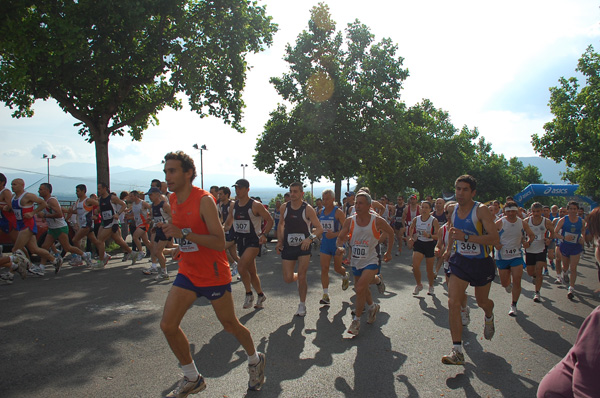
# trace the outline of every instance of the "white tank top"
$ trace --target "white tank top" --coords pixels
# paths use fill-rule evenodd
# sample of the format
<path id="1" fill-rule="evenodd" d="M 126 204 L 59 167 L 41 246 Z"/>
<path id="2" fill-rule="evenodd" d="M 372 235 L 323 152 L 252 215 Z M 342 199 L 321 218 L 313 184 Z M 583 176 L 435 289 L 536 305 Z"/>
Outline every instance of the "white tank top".
<path id="1" fill-rule="evenodd" d="M 376 248 L 381 234 L 376 228 L 375 220 L 378 218 L 375 214 L 371 214 L 371 218 L 367 225 L 363 227 L 359 226 L 356 222 L 356 216 L 350 217 L 351 221 L 350 232 L 350 238 L 349 242 L 351 247 L 351 266 L 357 269 L 361 269 L 369 265 L 378 263 L 378 254 Z"/>
<path id="2" fill-rule="evenodd" d="M 432 229 L 434 217 L 430 215 L 428 219 L 425 221 L 422 220 L 422 215 L 416 217 L 416 232 L 418 236 L 417 239 L 424 242 L 429 242 L 434 240 L 429 237 L 424 236 L 425 233 L 432 233 Z"/>
<path id="3" fill-rule="evenodd" d="M 64 217 L 65 216 L 58 218 L 46 218 L 46 221 L 49 229 L 56 229 L 61 228 L 67 226 L 67 223 Z M 48 206 L 44 211 L 45 214 L 53 214 L 53 212 Z M 51 199 L 53 199 L 58 202 L 58 201 L 55 197 L 51 196 L 46 201 L 48 204 Z"/>
<path id="4" fill-rule="evenodd" d="M 513 223 L 509 222 L 506 217 L 502 217 L 502 228 L 499 233 L 500 235 L 500 243 L 503 245 L 501 249 L 496 251 L 496 260 L 509 260 L 523 256 L 521 251 L 523 234 L 523 220 L 519 218 Z"/>
<path id="5" fill-rule="evenodd" d="M 533 217 L 529 217 L 528 224 L 532 230 L 535 236 L 534 240 L 531 244 L 529 248 L 525 249 L 527 253 L 534 253 L 534 254 L 543 252 L 545 248 L 545 243 L 544 239 L 547 231 L 546 224 L 547 219 L 543 216 L 539 225 L 533 225 Z"/>

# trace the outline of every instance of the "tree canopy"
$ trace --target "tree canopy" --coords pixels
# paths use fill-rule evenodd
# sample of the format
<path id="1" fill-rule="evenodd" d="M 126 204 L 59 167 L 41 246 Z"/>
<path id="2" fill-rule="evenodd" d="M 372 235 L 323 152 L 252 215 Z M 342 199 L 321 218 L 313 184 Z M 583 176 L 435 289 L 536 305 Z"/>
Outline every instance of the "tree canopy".
<path id="1" fill-rule="evenodd" d="M 0 99 L 14 111 L 13 117 L 32 117 L 34 100 L 54 98 L 63 110 L 78 120 L 79 134 L 95 144 L 98 181 L 109 183 L 108 143 L 110 136 L 130 134 L 133 140 L 141 140 L 143 131 L 151 124 L 158 124 L 157 113 L 166 106 L 181 109 L 179 94 L 187 96 L 190 107 L 202 117 L 210 115 L 220 118 L 240 132 L 245 131 L 240 123 L 243 104 L 241 93 L 244 87 L 247 67 L 244 56 L 249 52 L 258 52 L 270 45 L 276 28 L 264 8 L 243 0 L 218 0 L 212 1 L 190 0 L 102 0 L 4 0 L 0 6 Z"/>
<path id="2" fill-rule="evenodd" d="M 600 198 L 600 178 L 598 174 L 600 167 L 600 104 L 600 55 L 590 45 L 579 60 L 576 70 L 580 72 L 585 76 L 586 84 L 581 89 L 577 78 L 573 77 L 567 79 L 562 76 L 559 80 L 559 86 L 550 88 L 551 97 L 549 102 L 550 110 L 554 116 L 553 120 L 544 125 L 545 134 L 541 136 L 533 135 L 532 140 L 534 148 L 541 156 L 552 159 L 558 162 L 564 160 L 570 168 L 564 177 L 572 183 L 580 183 L 580 192 L 596 199 Z"/>

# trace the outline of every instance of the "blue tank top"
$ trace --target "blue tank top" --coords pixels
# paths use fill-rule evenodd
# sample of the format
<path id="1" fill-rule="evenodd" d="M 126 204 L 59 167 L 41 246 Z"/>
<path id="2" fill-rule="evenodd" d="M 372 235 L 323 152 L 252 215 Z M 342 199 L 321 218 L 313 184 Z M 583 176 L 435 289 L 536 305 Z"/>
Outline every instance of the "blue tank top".
<path id="1" fill-rule="evenodd" d="M 325 209 L 323 208 L 318 217 L 321 224 L 323 228 L 323 235 L 322 240 L 336 240 L 338 237 L 329 239 L 324 236 L 328 232 L 338 232 L 340 229 L 340 224 L 336 217 L 335 217 L 338 207 L 334 206 L 333 210 L 329 214 L 325 214 Z"/>
<path id="2" fill-rule="evenodd" d="M 484 235 L 483 223 L 477 218 L 477 210 L 480 203 L 475 201 L 473 206 L 466 218 L 462 219 L 457 215 L 458 212 L 456 208 L 452 215 L 452 225 L 466 234 L 479 236 Z M 487 245 L 483 245 L 471 242 L 457 241 L 455 243 L 455 251 L 465 257 L 470 258 L 486 258 L 490 256 L 491 251 L 491 247 Z"/>
<path id="3" fill-rule="evenodd" d="M 562 243 L 569 244 L 579 244 L 579 239 L 581 235 L 582 229 L 582 225 L 583 225 L 581 217 L 577 217 L 577 220 L 574 224 L 570 221 L 569 216 L 565 216 L 563 224 L 562 229 L 565 238 Z"/>

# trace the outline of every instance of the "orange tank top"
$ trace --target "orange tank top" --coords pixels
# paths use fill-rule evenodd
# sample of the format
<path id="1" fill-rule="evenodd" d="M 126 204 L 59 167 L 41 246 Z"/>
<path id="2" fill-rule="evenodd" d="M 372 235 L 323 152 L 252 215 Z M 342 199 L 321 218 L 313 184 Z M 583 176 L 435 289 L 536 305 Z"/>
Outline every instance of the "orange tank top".
<path id="1" fill-rule="evenodd" d="M 219 251 L 202 246 L 190 241 L 181 239 L 180 243 L 181 259 L 179 263 L 179 273 L 184 274 L 196 287 L 218 286 L 225 285 L 231 282 L 231 273 L 225 251 Z M 182 203 L 177 203 L 177 197 L 175 193 L 171 194 L 169 198 L 172 214 L 172 221 L 174 225 L 182 229 L 187 229 L 196 234 L 209 235 L 208 229 L 200 214 L 200 204 L 202 198 L 210 193 L 197 187 L 193 187 L 190 196 Z"/>

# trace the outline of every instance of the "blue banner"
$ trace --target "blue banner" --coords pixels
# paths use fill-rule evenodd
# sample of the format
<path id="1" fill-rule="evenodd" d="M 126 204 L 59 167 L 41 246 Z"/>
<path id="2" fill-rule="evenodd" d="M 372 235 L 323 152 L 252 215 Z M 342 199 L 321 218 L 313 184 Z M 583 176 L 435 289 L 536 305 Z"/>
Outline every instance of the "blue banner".
<path id="1" fill-rule="evenodd" d="M 530 184 L 520 192 L 513 196 L 514 200 L 520 206 L 535 196 L 570 196 L 577 197 L 590 204 L 591 208 L 595 208 L 599 205 L 590 198 L 585 196 L 577 195 L 575 193 L 579 187 L 579 184 Z"/>

